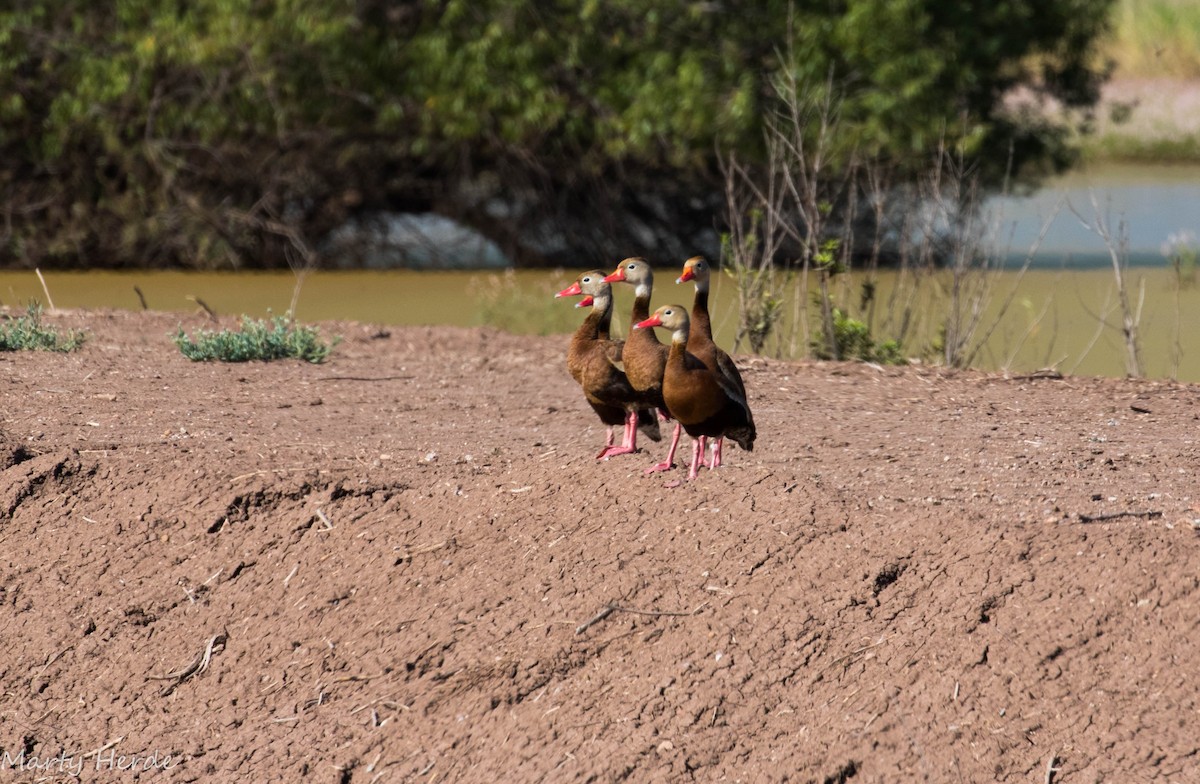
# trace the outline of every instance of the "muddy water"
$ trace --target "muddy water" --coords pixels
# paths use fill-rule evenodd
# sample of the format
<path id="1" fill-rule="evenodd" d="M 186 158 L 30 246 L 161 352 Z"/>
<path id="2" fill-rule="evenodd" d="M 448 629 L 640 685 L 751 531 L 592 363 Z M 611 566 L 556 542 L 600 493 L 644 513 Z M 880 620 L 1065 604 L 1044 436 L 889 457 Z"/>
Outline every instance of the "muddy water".
<path id="1" fill-rule="evenodd" d="M 304 322 L 343 319 L 394 325 L 434 324 L 470 326 L 488 323 L 521 333 L 563 333 L 577 325 L 580 313 L 552 295 L 571 280 L 566 272 L 529 271 L 516 273 L 375 271 L 367 272 L 316 272 L 304 279 L 297 303 L 297 315 Z M 972 334 L 984 345 L 974 364 L 978 367 L 1022 373 L 1052 366 L 1072 374 L 1124 376 L 1125 351 L 1111 270 L 1064 271 L 1039 269 L 1020 277 L 1009 271 L 989 278 L 983 308 Z M 149 309 L 187 313 L 197 311 L 196 297 L 220 314 L 246 314 L 257 317 L 286 311 L 292 301 L 297 279 L 290 273 L 136 272 L 45 273 L 53 303 L 60 308 L 110 307 L 140 310 L 139 287 Z M 1128 277 L 1132 307 L 1139 308 L 1143 375 L 1200 382 L 1200 286 L 1178 287 L 1171 272 L 1161 267 L 1133 269 Z M 904 345 L 910 354 L 934 343 L 950 309 L 951 280 L 945 274 L 916 280 L 889 273 L 880 276 L 872 326 L 875 335 L 893 336 L 907 323 Z M 730 277 L 714 277 L 714 321 L 720 343 L 731 348 L 736 330 L 735 288 Z M 47 298 L 33 272 L 0 272 L 0 301 L 9 307 Z M 769 354 L 796 355 L 814 337 L 790 326 L 800 300 L 793 287 L 778 340 L 767 345 Z M 690 303 L 692 290 L 667 280 L 656 288 L 655 303 Z M 840 279 L 834 298 L 857 309 L 862 278 L 853 274 Z M 627 287 L 617 287 L 617 321 L 623 334 L 632 294 Z M 969 314 L 973 301 L 968 298 L 961 309 Z M 930 351 L 926 361 L 937 361 Z"/>
<path id="2" fill-rule="evenodd" d="M 298 279 L 291 272 L 202 273 L 170 271 L 92 272 L 43 272 L 52 300 L 60 308 L 112 307 L 138 310 L 143 307 L 136 289 L 140 289 L 150 310 L 194 312 L 198 306 L 192 298 L 198 298 L 219 313 L 264 316 L 269 311 L 281 314 L 289 310 Z M 472 309 L 467 289 L 476 274 L 457 272 L 364 271 L 315 273 L 304 279 L 296 305 L 297 316 L 306 320 L 347 319 L 394 324 L 472 323 Z M 0 272 L 0 301 L 10 306 L 36 299 L 44 303 L 47 299 L 34 272 Z"/>

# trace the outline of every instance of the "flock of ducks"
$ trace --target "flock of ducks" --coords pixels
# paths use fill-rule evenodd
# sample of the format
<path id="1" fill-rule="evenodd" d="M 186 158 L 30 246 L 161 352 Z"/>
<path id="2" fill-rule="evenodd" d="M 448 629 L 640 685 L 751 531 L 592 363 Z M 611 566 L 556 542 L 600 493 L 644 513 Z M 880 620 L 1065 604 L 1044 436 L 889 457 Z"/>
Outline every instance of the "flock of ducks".
<path id="1" fill-rule="evenodd" d="M 610 275 L 597 269 L 583 274 L 556 297 L 583 296 L 577 307 L 591 307 L 590 313 L 571 339 L 566 365 L 602 422 L 608 426 L 606 443 L 597 460 L 637 452 L 638 431 L 655 441 L 661 440 L 659 418 L 676 421 L 666 459 L 646 469 L 647 473 L 671 470 L 682 429 L 694 439 L 688 477 L 693 480 L 706 459 L 709 438 L 714 440 L 706 465 L 713 470 L 721 464 L 723 440 L 728 437 L 745 450 L 753 450 L 756 432 L 743 381 L 731 358 L 714 343 L 708 307 L 710 268 L 704 257 L 697 256 L 687 260 L 677 283 L 695 283 L 695 298 L 691 314 L 681 305 L 665 305 L 649 313 L 654 273 L 645 258 L 624 259 Z M 625 282 L 636 287 L 628 340 L 616 341 L 609 338 L 613 306 L 611 283 Z M 661 344 L 653 329 L 662 328 L 671 332 L 671 345 Z M 624 425 L 622 444 L 614 444 L 614 426 Z"/>

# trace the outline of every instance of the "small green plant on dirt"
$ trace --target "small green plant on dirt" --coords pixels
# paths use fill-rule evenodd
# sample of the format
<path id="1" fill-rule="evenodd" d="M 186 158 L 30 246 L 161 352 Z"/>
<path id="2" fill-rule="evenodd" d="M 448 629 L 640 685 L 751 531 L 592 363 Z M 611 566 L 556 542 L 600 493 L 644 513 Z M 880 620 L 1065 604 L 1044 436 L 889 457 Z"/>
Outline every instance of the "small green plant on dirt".
<path id="1" fill-rule="evenodd" d="M 84 343 L 86 336 L 82 331 L 70 330 L 63 334 L 53 327 L 43 326 L 41 322 L 42 308 L 40 303 L 34 302 L 28 306 L 26 315 L 7 319 L 0 327 L 0 351 L 18 351 L 35 350 L 65 352 L 76 350 Z"/>
<path id="2" fill-rule="evenodd" d="M 207 361 L 242 362 L 258 360 L 264 361 L 293 358 L 316 364 L 325 361 L 340 339 L 327 342 L 321 339 L 317 328 L 295 324 L 288 316 L 276 316 L 268 320 L 256 320 L 244 315 L 241 329 L 216 331 L 202 329 L 189 338 L 180 327 L 172 338 L 184 356 L 193 361 Z"/>
<path id="3" fill-rule="evenodd" d="M 834 305 L 831 290 L 833 278 L 845 272 L 846 268 L 839 258 L 838 251 L 839 243 L 835 238 L 822 242 L 812 257 L 811 264 L 817 275 L 819 290 L 817 301 L 820 313 L 821 327 L 817 336 L 824 339 L 824 345 L 814 344 L 814 351 L 818 357 L 825 359 L 846 359 L 853 358 L 853 354 L 847 354 L 838 338 L 839 328 L 836 315 L 839 311 Z"/>
<path id="4" fill-rule="evenodd" d="M 790 276 L 787 270 L 780 269 L 773 262 L 774 248 L 769 238 L 764 238 L 764 211 L 758 208 L 751 208 L 745 212 L 744 224 L 734 233 L 726 233 L 721 236 L 722 271 L 735 281 L 738 301 L 738 323 L 735 338 L 735 351 L 746 339 L 752 353 L 761 354 L 784 314 L 785 298 L 779 294 L 788 283 Z"/>
<path id="5" fill-rule="evenodd" d="M 871 335 L 866 323 L 850 317 L 839 308 L 833 306 L 831 315 L 833 326 L 832 341 L 823 331 L 814 338 L 813 345 L 814 354 L 820 359 L 825 360 L 837 358 L 896 365 L 907 364 L 898 341 L 892 340 L 877 342 Z M 831 345 L 836 347 L 836 357 L 828 350 Z"/>
<path id="6" fill-rule="evenodd" d="M 744 335 L 748 341 L 752 352 L 758 354 L 763 353 L 768 339 L 783 315 L 783 308 L 785 300 L 771 291 L 765 290 L 759 292 L 757 300 L 752 301 L 744 314 L 749 319 L 743 321 Z"/>

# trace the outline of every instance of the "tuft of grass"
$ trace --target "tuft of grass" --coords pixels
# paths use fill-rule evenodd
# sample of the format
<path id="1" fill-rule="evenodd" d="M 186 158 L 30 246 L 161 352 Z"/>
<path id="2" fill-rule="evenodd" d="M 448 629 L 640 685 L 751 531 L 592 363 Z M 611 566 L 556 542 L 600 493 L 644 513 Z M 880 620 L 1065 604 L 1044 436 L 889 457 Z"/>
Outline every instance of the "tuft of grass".
<path id="1" fill-rule="evenodd" d="M 202 329 L 189 338 L 180 327 L 172 338 L 183 355 L 193 361 L 220 361 L 229 362 L 264 361 L 294 358 L 317 364 L 326 360 L 339 339 L 328 342 L 321 339 L 317 328 L 295 324 L 288 316 L 276 316 L 269 320 L 256 320 L 244 315 L 241 329 L 217 331 Z"/>
<path id="2" fill-rule="evenodd" d="M 6 323 L 0 324 L 0 351 L 22 351 L 33 350 L 67 352 L 76 350 L 84 343 L 86 336 L 82 331 L 70 330 L 61 335 L 55 328 L 43 326 L 41 322 L 42 306 L 35 302 L 28 306 L 26 315 L 9 319 Z"/>
<path id="3" fill-rule="evenodd" d="M 1113 9 L 1112 25 L 1113 31 L 1104 53 L 1115 62 L 1118 74 L 1126 76 L 1149 77 L 1165 76 L 1186 79 L 1200 77 L 1200 5 L 1193 0 L 1118 0 Z"/>
<path id="4" fill-rule="evenodd" d="M 517 334 L 532 334 L 545 335 L 571 332 L 577 327 L 581 317 L 576 311 L 548 293 L 544 281 L 539 280 L 536 286 L 524 285 L 514 270 L 507 270 L 472 279 L 467 291 L 474 300 L 481 324 Z M 571 281 L 562 270 L 557 270 L 551 280 L 550 289 L 564 289 Z"/>

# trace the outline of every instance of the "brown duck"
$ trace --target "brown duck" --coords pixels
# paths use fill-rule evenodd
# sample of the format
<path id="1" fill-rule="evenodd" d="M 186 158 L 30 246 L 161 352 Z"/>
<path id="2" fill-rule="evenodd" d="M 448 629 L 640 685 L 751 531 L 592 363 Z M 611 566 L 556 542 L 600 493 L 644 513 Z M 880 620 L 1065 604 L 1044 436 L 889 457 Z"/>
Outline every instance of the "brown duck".
<path id="1" fill-rule="evenodd" d="M 636 325 L 638 329 L 662 327 L 672 331 L 672 341 L 663 380 L 663 396 L 670 413 L 693 438 L 692 461 L 689 470 L 689 479 L 695 478 L 703 461 L 708 438 L 730 438 L 748 451 L 753 449 L 756 431 L 746 397 L 721 374 L 711 370 L 698 358 L 688 351 L 690 319 L 686 310 L 680 304 L 659 307 L 652 316 Z"/>
<path id="2" fill-rule="evenodd" d="M 557 293 L 556 297 L 585 296 L 577 307 L 591 306 L 591 311 L 572 338 L 568 351 L 567 366 L 572 376 L 580 385 L 588 402 L 608 429 L 605 447 L 597 455 L 597 459 L 606 459 L 612 456 L 637 452 L 636 438 L 639 429 L 648 437 L 656 441 L 662 439 L 653 405 L 647 404 L 632 387 L 620 366 L 624 342 L 609 339 L 612 309 L 611 287 L 603 280 L 604 272 L 595 270 L 583 274 L 569 287 Z M 624 424 L 624 436 L 621 446 L 614 445 L 613 426 Z"/>
<path id="3" fill-rule="evenodd" d="M 709 296 L 710 266 L 703 256 L 694 256 L 686 261 L 682 272 L 676 283 L 695 281 L 695 297 L 690 319 L 688 351 L 702 361 L 707 368 L 723 377 L 737 392 L 743 400 L 749 400 L 739 371 L 729 355 L 714 343 L 708 304 Z M 708 467 L 715 468 L 721 464 L 723 439 L 717 438 L 714 443 L 712 456 Z"/>
<path id="4" fill-rule="evenodd" d="M 667 409 L 662 393 L 663 376 L 670 348 L 660 342 L 652 329 L 632 329 L 624 347 L 623 360 L 625 371 L 631 386 L 665 414 Z M 631 314 L 631 326 L 648 318 L 650 314 L 649 306 L 653 287 L 653 272 L 651 266 L 642 258 L 635 257 L 623 260 L 614 272 L 603 279 L 608 283 L 625 282 L 635 286 L 635 298 Z M 666 458 L 661 462 L 647 469 L 646 473 L 669 470 L 674 467 L 674 458 L 682 428 L 677 421 Z"/>

